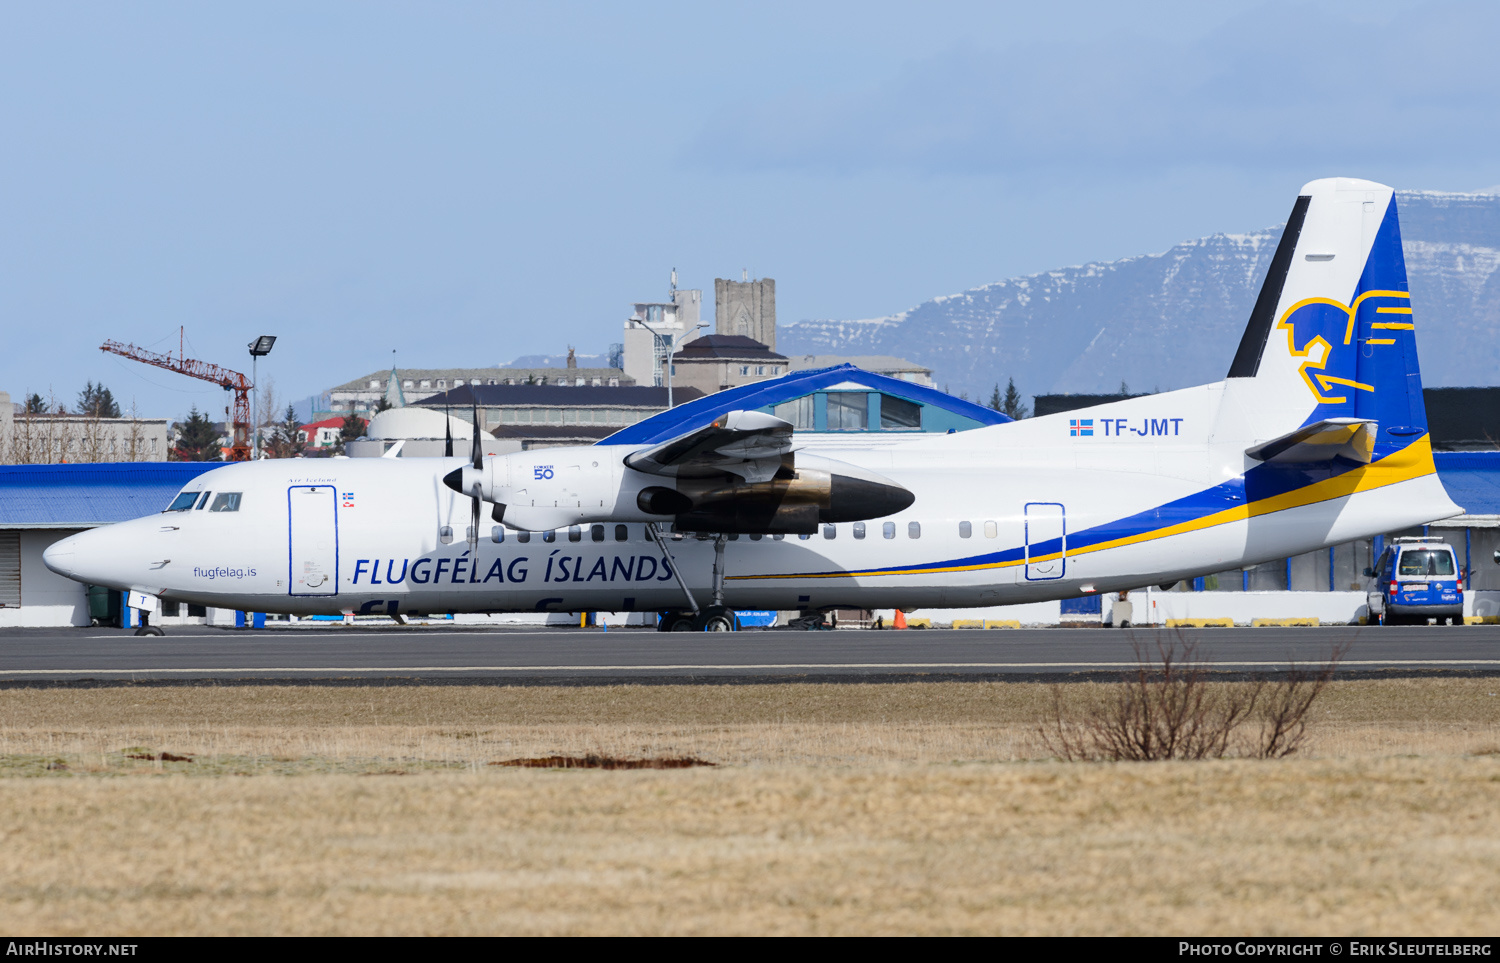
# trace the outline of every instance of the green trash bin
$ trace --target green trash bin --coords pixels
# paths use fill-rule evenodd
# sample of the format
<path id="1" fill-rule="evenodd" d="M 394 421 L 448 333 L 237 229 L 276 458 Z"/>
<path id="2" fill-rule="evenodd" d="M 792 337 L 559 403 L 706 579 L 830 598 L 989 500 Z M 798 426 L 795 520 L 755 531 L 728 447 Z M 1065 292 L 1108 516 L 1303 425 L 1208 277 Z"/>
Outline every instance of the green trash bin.
<path id="1" fill-rule="evenodd" d="M 110 626 L 119 627 L 121 623 L 121 593 L 105 586 L 88 585 L 86 589 L 89 607 L 89 613 L 92 624 L 99 626 Z"/>

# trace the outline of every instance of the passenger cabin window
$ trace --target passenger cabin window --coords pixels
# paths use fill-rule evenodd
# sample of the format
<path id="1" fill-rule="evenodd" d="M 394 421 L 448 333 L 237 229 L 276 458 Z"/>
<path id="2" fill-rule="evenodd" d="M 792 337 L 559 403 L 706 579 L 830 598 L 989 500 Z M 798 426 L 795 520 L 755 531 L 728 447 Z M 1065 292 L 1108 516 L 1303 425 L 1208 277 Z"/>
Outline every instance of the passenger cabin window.
<path id="1" fill-rule="evenodd" d="M 908 526 L 908 536 L 912 539 L 917 539 L 921 537 L 921 528 L 920 523 L 916 521 L 911 521 Z"/>
<path id="2" fill-rule="evenodd" d="M 209 509 L 210 512 L 239 512 L 242 492 L 220 492 L 214 499 Z"/>
<path id="3" fill-rule="evenodd" d="M 831 524 L 827 525 L 824 525 L 822 531 L 824 538 L 830 540 L 835 539 L 837 533 L 836 526 Z"/>
<path id="4" fill-rule="evenodd" d="M 551 530 L 542 532 L 542 540 L 547 543 L 554 542 L 557 534 L 555 530 Z"/>
<path id="5" fill-rule="evenodd" d="M 531 539 L 531 533 L 528 531 L 518 531 L 516 538 L 519 543 L 529 543 Z"/>
<path id="6" fill-rule="evenodd" d="M 498 525 L 492 527 L 491 538 L 493 543 L 503 543 L 505 539 L 505 531 L 504 526 Z"/>
<path id="7" fill-rule="evenodd" d="M 168 512 L 187 511 L 192 509 L 199 497 L 199 492 L 183 492 L 176 497 L 165 511 Z"/>
<path id="8" fill-rule="evenodd" d="M 595 542 L 605 542 L 605 526 L 602 524 L 592 524 L 590 530 L 591 540 Z"/>
<path id="9" fill-rule="evenodd" d="M 614 537 L 616 542 L 623 542 L 628 540 L 628 527 L 624 524 L 616 524 Z"/>
<path id="10" fill-rule="evenodd" d="M 894 539 L 896 536 L 896 523 L 889 521 L 883 523 L 882 530 L 883 537 L 887 539 Z"/>
<path id="11" fill-rule="evenodd" d="M 453 531 L 451 526 L 440 526 L 440 542 L 443 544 L 450 544 L 453 540 Z"/>
<path id="12" fill-rule="evenodd" d="M 866 535 L 866 527 L 864 522 L 857 522 L 853 524 L 853 537 L 856 539 L 864 539 Z"/>
<path id="13" fill-rule="evenodd" d="M 1400 576 L 1452 577 L 1456 574 L 1452 553 L 1440 550 L 1406 550 L 1400 554 L 1398 572 Z"/>
<path id="14" fill-rule="evenodd" d="M 972 537 L 972 524 L 968 521 L 961 521 L 959 524 L 959 533 L 961 538 L 968 538 Z"/>
<path id="15" fill-rule="evenodd" d="M 571 542 L 580 542 L 582 538 L 581 526 L 574 525 L 569 527 L 568 532 L 568 540 Z"/>
<path id="16" fill-rule="evenodd" d="M 986 521 L 984 524 L 984 535 L 988 538 L 993 538 L 997 537 L 997 523 L 994 521 Z"/>

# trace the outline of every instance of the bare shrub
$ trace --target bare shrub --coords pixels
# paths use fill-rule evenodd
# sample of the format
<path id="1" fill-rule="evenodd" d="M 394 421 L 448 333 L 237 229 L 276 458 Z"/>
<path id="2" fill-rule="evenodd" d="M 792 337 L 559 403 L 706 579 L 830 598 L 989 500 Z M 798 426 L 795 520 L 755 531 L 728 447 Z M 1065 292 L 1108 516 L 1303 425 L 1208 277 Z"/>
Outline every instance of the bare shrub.
<path id="1" fill-rule="evenodd" d="M 1348 645 L 1335 647 L 1331 659 L 1312 672 L 1294 667 L 1282 680 L 1213 681 L 1197 652 L 1196 643 L 1180 639 L 1170 643 L 1157 640 L 1153 659 L 1138 642 L 1134 647 L 1137 667 L 1107 692 L 1103 700 L 1076 713 L 1066 710 L 1063 686 L 1053 685 L 1050 717 L 1036 732 L 1048 752 L 1069 761 L 1140 761 L 1219 758 L 1230 756 L 1280 758 L 1297 752 L 1305 739 L 1311 706 L 1331 678 Z M 1240 735 L 1241 727 L 1251 719 L 1259 720 L 1259 737 L 1254 743 Z"/>

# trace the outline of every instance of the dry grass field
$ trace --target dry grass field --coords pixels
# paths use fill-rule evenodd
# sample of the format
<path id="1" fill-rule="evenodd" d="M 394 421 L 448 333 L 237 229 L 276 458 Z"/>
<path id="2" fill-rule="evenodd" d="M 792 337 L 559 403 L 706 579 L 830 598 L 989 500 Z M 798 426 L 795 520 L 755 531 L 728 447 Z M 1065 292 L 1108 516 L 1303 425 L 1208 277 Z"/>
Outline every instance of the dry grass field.
<path id="1" fill-rule="evenodd" d="M 281 933 L 936 933 L 1491 934 L 1500 908 L 1500 679 L 1335 681 L 1316 706 L 1317 723 L 1306 751 L 1288 760 L 1097 764 L 1049 761 L 1034 734 L 1052 703 L 1049 688 L 1034 684 L 508 687 L 301 687 L 22 689 L 0 691 L 0 929 L 13 934 Z M 695 755 L 717 766 L 673 771 L 567 771 L 490 766 L 509 758 L 558 754 Z M 1064 696 L 1077 704 L 1108 697 L 1107 685 L 1068 685 Z"/>

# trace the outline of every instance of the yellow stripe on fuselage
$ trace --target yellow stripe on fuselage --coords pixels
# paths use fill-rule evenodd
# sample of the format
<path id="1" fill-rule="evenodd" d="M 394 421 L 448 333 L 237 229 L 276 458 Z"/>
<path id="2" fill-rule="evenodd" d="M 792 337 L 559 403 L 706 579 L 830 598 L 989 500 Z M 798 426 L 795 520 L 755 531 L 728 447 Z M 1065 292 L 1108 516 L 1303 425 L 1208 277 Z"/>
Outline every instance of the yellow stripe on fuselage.
<path id="1" fill-rule="evenodd" d="M 1425 434 L 1410 445 L 1378 461 L 1288 492 L 1177 524 L 1079 548 L 1072 551 L 1031 557 L 1031 564 L 1148 542 L 1332 500 L 1414 479 L 1436 473 L 1429 436 Z M 796 574 L 729 576 L 729 580 L 750 580 L 803 578 L 843 578 L 911 574 L 934 574 L 1007 568 L 1027 564 L 1027 559 L 931 568 L 910 567 L 852 573 L 800 573 Z"/>

